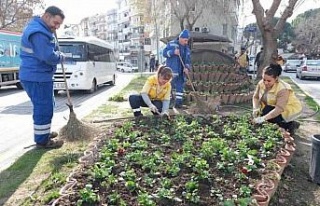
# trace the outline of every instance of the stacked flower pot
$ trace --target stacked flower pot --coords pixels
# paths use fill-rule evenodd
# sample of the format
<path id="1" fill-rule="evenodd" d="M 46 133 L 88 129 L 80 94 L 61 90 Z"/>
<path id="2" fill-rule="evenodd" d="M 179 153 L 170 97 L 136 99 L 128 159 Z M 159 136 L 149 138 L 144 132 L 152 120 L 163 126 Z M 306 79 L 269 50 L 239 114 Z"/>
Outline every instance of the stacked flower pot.
<path id="1" fill-rule="evenodd" d="M 239 68 L 232 65 L 221 65 L 199 64 L 195 64 L 192 66 L 192 70 L 189 75 L 195 90 L 194 92 L 190 81 L 187 81 L 186 86 L 186 102 L 189 103 L 195 101 L 194 95 L 196 94 L 199 97 L 204 101 L 209 101 L 212 99 L 219 100 L 221 105 L 234 104 L 246 103 L 251 101 L 253 93 L 253 86 L 249 77 L 246 73 L 240 73 Z"/>

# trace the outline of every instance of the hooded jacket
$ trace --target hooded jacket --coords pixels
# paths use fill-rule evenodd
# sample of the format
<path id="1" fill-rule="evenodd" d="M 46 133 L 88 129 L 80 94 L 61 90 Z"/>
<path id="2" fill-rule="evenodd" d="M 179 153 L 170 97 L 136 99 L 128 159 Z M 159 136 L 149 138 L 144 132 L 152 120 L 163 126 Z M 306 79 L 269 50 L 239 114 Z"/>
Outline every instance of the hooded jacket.
<path id="1" fill-rule="evenodd" d="M 183 67 L 178 55 L 175 55 L 174 53 L 175 49 L 179 49 L 180 50 L 180 54 L 183 62 L 188 69 L 191 69 L 191 57 L 190 59 L 191 52 L 188 46 L 189 45 L 184 46 L 180 45 L 178 39 L 176 39 L 169 42 L 166 47 L 163 51 L 163 56 L 167 58 L 166 61 L 166 66 L 170 67 L 172 69 L 173 73 L 180 75 L 178 76 L 183 76 Z"/>
<path id="2" fill-rule="evenodd" d="M 62 54 L 58 51 L 56 38 L 50 29 L 46 24 L 40 17 L 36 16 L 29 23 L 25 29 L 22 36 L 21 43 L 20 55 L 21 61 L 19 75 L 19 79 L 21 80 L 37 82 L 48 82 L 53 81 L 53 76 L 56 70 L 56 66 L 62 59 Z"/>

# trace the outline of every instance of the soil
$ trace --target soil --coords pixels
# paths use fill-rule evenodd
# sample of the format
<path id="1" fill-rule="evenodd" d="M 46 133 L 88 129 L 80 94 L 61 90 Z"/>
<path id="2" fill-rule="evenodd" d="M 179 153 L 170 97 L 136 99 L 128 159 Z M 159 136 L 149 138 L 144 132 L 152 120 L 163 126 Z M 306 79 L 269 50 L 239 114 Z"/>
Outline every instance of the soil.
<path id="1" fill-rule="evenodd" d="M 105 145 L 99 153 L 102 158 L 92 166 L 88 166 L 76 172 L 70 177 L 78 182 L 72 189 L 72 193 L 59 200 L 58 205 L 75 205 L 84 199 L 83 190 L 89 182 L 98 194 L 101 199 L 90 202 L 86 201 L 85 205 L 100 205 L 105 202 L 114 205 L 119 205 L 122 200 L 129 205 L 194 206 L 220 205 L 222 201 L 226 206 L 228 201 L 233 202 L 234 195 L 238 197 L 240 201 L 245 202 L 249 201 L 250 193 L 244 193 L 244 188 L 261 179 L 263 165 L 266 165 L 268 160 L 275 158 L 275 154 L 284 146 L 284 140 L 281 133 L 275 132 L 277 128 L 270 124 L 263 127 L 253 125 L 247 115 L 240 118 L 234 116 L 226 117 L 211 116 L 210 119 L 190 116 L 176 116 L 170 119 L 155 117 L 147 117 L 125 122 L 115 129 L 111 139 L 106 139 Z M 140 199 L 143 192 L 154 197 L 145 201 L 154 201 L 154 204 L 142 203 Z M 253 164 L 248 164 L 247 154 L 249 151 L 256 159 Z M 260 149 L 273 138 L 270 148 Z M 198 189 L 188 191 L 187 183 Z M 112 168 L 108 174 L 104 174 L 108 169 Z M 110 176 L 114 176 L 115 181 L 111 181 Z M 243 146 L 239 147 L 239 142 L 241 140 Z M 114 197 L 119 194 L 122 199 Z M 220 196 L 226 198 L 221 200 Z M 130 181 L 132 185 L 128 186 Z"/>
<path id="2" fill-rule="evenodd" d="M 311 140 L 312 135 L 320 134 L 319 122 L 314 122 L 300 119 L 310 119 L 314 120 L 315 112 L 308 108 L 304 100 L 305 95 L 301 93 L 297 95 L 303 105 L 303 111 L 301 116 L 298 120 L 300 126 L 295 135 L 293 135 L 295 142 L 296 146 L 296 150 L 290 163 L 285 169 L 283 173 L 277 190 L 271 200 L 268 206 L 320 206 L 320 186 L 310 180 L 309 171 L 309 161 L 310 163 L 312 145 Z M 225 114 L 236 113 L 240 114 L 245 111 L 234 108 L 222 108 L 221 113 Z"/>
<path id="3" fill-rule="evenodd" d="M 315 123 L 307 121 L 299 121 L 301 125 L 299 129 L 294 136 L 295 141 L 297 148 L 291 161 L 284 171 L 282 175 L 280 183 L 276 192 L 271 200 L 269 206 L 320 206 L 320 186 L 314 183 L 309 181 L 309 166 L 311 147 L 311 136 L 320 133 L 319 128 L 319 123 Z M 245 113 L 249 112 L 240 108 L 225 108 L 221 107 L 220 113 L 227 114 L 229 113 L 234 114 L 239 114 Z M 311 116 L 315 113 L 309 109 L 304 105 L 303 117 L 307 117 Z M 128 110 L 128 105 L 126 101 L 122 103 L 117 105 L 121 108 Z M 304 96 L 302 95 L 300 100 L 304 103 Z M 250 107 L 250 105 L 245 105 L 246 107 Z"/>

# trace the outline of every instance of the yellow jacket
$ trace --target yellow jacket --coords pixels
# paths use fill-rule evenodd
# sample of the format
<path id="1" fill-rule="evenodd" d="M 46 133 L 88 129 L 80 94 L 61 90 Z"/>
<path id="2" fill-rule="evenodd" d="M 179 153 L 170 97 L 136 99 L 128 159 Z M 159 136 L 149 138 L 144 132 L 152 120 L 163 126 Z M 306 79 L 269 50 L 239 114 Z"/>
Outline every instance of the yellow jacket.
<path id="1" fill-rule="evenodd" d="M 171 83 L 169 82 L 161 86 L 159 84 L 157 75 L 153 75 L 148 78 L 145 84 L 142 89 L 141 93 L 145 93 L 149 95 L 150 100 L 159 100 L 161 101 L 166 100 L 170 100 L 171 90 Z"/>
<path id="2" fill-rule="evenodd" d="M 267 104 L 271 106 L 275 106 L 277 101 L 277 96 L 278 92 L 284 89 L 288 89 L 290 93 L 289 94 L 288 102 L 284 108 L 284 110 L 281 114 L 284 120 L 287 122 L 293 121 L 295 119 L 300 115 L 302 111 L 302 107 L 301 103 L 295 95 L 290 85 L 287 83 L 281 80 L 279 80 L 279 81 L 275 83 L 271 89 L 267 92 Z M 263 95 L 266 91 L 265 85 L 264 84 L 262 79 L 258 84 L 259 91 L 258 96 L 259 94 L 259 101 L 260 101 L 262 105 L 262 110 L 265 106 L 261 100 L 263 96 Z"/>
<path id="3" fill-rule="evenodd" d="M 245 53 L 241 54 L 240 55 L 238 58 L 238 62 L 241 68 L 242 67 L 247 67 L 249 63 L 248 64 L 247 54 Z"/>

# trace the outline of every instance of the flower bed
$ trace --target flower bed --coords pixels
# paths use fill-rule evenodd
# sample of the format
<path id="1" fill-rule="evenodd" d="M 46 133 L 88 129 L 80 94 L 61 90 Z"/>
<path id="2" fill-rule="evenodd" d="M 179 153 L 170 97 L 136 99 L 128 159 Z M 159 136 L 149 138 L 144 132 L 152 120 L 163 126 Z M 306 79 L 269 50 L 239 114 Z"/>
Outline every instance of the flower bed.
<path id="1" fill-rule="evenodd" d="M 189 116 L 176 116 L 170 120 L 161 118 L 147 117 L 125 122 L 118 125 L 109 136 L 99 143 L 97 147 L 93 146 L 81 160 L 84 164 L 68 177 L 68 184 L 63 188 L 61 197 L 54 201 L 53 205 L 126 205 L 130 206 L 137 205 L 147 206 L 157 205 L 170 206 L 195 205 L 199 206 L 212 205 L 267 205 L 271 196 L 275 190 L 281 174 L 289 159 L 285 162 L 281 157 L 285 156 L 285 146 L 289 147 L 280 131 L 274 124 L 266 124 L 262 126 L 252 125 L 249 116 L 237 117 L 233 116 L 223 117 L 214 115 L 208 118 Z"/>

